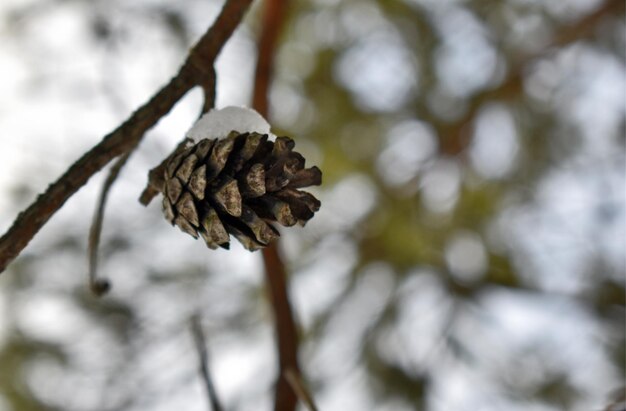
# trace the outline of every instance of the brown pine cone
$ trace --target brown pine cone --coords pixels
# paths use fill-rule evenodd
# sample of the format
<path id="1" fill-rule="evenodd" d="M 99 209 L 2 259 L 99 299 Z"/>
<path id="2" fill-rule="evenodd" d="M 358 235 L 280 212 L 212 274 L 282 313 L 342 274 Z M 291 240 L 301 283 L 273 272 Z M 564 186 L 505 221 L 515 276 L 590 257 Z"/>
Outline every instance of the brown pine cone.
<path id="1" fill-rule="evenodd" d="M 292 151 L 295 144 L 289 137 L 278 137 L 275 142 L 268 141 L 268 136 L 256 133 L 240 133 L 233 131 L 224 139 L 203 139 L 194 145 L 192 141 L 175 152 L 167 163 L 164 171 L 163 204 L 164 213 L 167 220 L 195 238 L 202 237 L 209 248 L 229 248 L 229 234 L 234 236 L 249 250 L 254 251 L 267 245 L 280 235 L 271 223 L 276 222 L 284 226 L 304 225 L 320 207 L 320 203 L 312 194 L 297 189 L 308 186 L 321 184 L 321 172 L 317 167 L 305 168 L 305 160 L 299 153 Z"/>

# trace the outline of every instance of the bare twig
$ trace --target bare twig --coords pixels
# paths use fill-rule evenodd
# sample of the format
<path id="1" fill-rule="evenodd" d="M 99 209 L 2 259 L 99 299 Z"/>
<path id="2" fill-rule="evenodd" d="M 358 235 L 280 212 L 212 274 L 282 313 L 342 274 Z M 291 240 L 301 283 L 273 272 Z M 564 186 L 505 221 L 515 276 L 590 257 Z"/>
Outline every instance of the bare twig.
<path id="1" fill-rule="evenodd" d="M 20 213 L 9 230 L 0 239 L 0 273 L 16 257 L 56 211 L 81 187 L 97 172 L 113 159 L 127 152 L 140 142 L 146 131 L 155 125 L 190 89 L 199 84 L 204 76 L 211 71 L 216 57 L 241 21 L 245 12 L 252 0 L 228 0 L 211 28 L 203 35 L 190 52 L 186 60 L 176 76 L 147 102 L 136 111 L 124 122 L 78 160 L 24 211 Z"/>
<path id="2" fill-rule="evenodd" d="M 312 396 L 302 380 L 301 375 L 293 370 L 288 368 L 285 372 L 285 377 L 287 381 L 302 403 L 311 411 L 318 411 L 317 407 Z"/>
<path id="3" fill-rule="evenodd" d="M 216 392 L 210 372 L 208 352 L 206 348 L 206 342 L 200 321 L 200 317 L 198 315 L 194 315 L 191 320 L 191 328 L 199 358 L 200 364 L 200 370 L 207 394 L 210 403 L 213 411 L 223 411 L 223 407 L 222 407 Z"/>
<path id="4" fill-rule="evenodd" d="M 216 92 L 216 81 L 217 77 L 216 75 L 215 68 L 211 66 L 211 70 L 207 74 L 201 84 L 203 90 L 204 98 L 204 103 L 200 115 L 201 116 L 211 110 L 215 106 Z"/>
<path id="5" fill-rule="evenodd" d="M 264 265 L 267 285 L 275 319 L 279 359 L 279 375 L 276 381 L 274 411 L 294 411 L 297 403 L 297 397 L 286 379 L 285 371 L 290 369 L 299 374 L 298 351 L 299 341 L 293 313 L 287 289 L 287 272 L 275 243 L 263 249 Z M 269 117 L 268 92 L 272 74 L 272 65 L 280 31 L 285 20 L 288 4 L 288 0 L 266 0 L 264 14 L 262 30 L 260 34 L 258 47 L 259 53 L 255 73 L 255 79 L 253 95 L 253 107 L 265 117 Z"/>
<path id="6" fill-rule="evenodd" d="M 98 206 L 94 215 L 90 229 L 88 246 L 89 250 L 89 283 L 91 291 L 99 297 L 109 291 L 110 287 L 110 282 L 102 278 L 98 278 L 97 271 L 97 263 L 98 251 L 100 240 L 105 207 L 109 192 L 113 184 L 116 180 L 121 170 L 128 160 L 133 151 L 131 150 L 119 158 L 109 171 L 109 174 L 103 185 L 101 193 L 98 202 Z"/>

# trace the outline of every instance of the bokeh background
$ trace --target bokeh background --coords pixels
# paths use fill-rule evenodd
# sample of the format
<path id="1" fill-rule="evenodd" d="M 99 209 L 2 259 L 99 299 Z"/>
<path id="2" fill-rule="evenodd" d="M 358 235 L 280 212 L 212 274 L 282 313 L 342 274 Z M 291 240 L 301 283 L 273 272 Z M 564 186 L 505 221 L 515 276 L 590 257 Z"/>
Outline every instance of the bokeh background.
<path id="1" fill-rule="evenodd" d="M 575 0 L 293 0 L 276 58 L 271 104 L 273 131 L 295 137 L 298 150 L 324 171 L 324 184 L 315 191 L 324 207 L 305 228 L 285 231 L 281 245 L 290 271 L 290 289 L 303 340 L 300 354 L 304 371 L 321 410 L 515 411 L 602 410 L 625 381 L 625 197 L 626 30 L 623 1 Z M 232 251 L 212 251 L 165 223 L 156 201 L 146 209 L 136 201 L 146 182 L 147 172 L 172 150 L 197 117 L 203 100 L 196 89 L 148 134 L 111 191 L 100 252 L 100 272 L 114 283 L 111 294 L 99 300 L 86 287 L 88 230 L 105 173 L 100 173 L 64 206 L 0 278 L 0 411 L 207 410 L 188 318 L 199 311 L 206 334 L 218 393 L 229 410 L 269 410 L 277 365 L 271 314 L 263 282 L 261 256 L 234 244 Z M 174 74 L 190 46 L 212 22 L 222 3 L 214 0 L 3 0 L 0 4 L 0 231 L 5 232 L 19 211 L 84 152 L 131 113 Z M 257 3 L 219 58 L 217 107 L 250 103 L 261 11 Z"/>

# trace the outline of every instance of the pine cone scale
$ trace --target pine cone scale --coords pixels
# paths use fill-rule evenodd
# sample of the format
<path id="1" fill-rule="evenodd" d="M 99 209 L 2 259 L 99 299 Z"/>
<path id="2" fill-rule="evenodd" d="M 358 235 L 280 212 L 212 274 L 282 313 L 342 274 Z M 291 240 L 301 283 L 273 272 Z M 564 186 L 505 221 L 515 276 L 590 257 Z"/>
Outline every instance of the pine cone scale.
<path id="1" fill-rule="evenodd" d="M 193 154 L 189 154 L 183 161 L 181 165 L 178 168 L 175 175 L 184 183 L 188 182 L 194 170 L 195 166 L 199 159 Z"/>
<path id="2" fill-rule="evenodd" d="M 213 147 L 215 142 L 215 140 L 211 140 L 205 139 L 198 143 L 196 147 L 195 153 L 198 158 L 205 159 Z"/>
<path id="3" fill-rule="evenodd" d="M 181 194 L 182 194 L 183 188 L 182 184 L 178 178 L 174 177 L 166 181 L 166 188 L 167 196 L 169 200 L 174 205 L 178 200 Z"/>
<path id="4" fill-rule="evenodd" d="M 182 231 L 192 236 L 197 239 L 198 237 L 198 232 L 181 214 L 174 219 L 174 224 L 178 226 Z"/>
<path id="5" fill-rule="evenodd" d="M 218 141 L 214 146 L 208 159 L 207 180 L 211 180 L 221 173 L 226 164 L 226 163 L 234 145 L 234 138 L 232 134 L 226 138 Z"/>
<path id="6" fill-rule="evenodd" d="M 265 171 L 262 164 L 258 163 L 251 166 L 249 170 L 241 176 L 240 180 L 242 187 L 242 196 L 245 198 L 252 198 L 259 197 L 266 193 L 265 175 Z"/>
<path id="7" fill-rule="evenodd" d="M 321 171 L 318 167 L 314 166 L 310 168 L 297 171 L 293 177 L 290 180 L 286 187 L 295 189 L 300 188 L 311 186 L 316 186 L 321 184 L 321 180 L 322 176 Z"/>
<path id="8" fill-rule="evenodd" d="M 215 193 L 213 198 L 221 207 L 225 211 L 229 214 L 235 217 L 241 216 L 242 210 L 242 200 L 237 181 L 231 178 L 229 178 Z"/>
<path id="9" fill-rule="evenodd" d="M 168 177 L 169 178 L 173 177 L 177 169 L 182 162 L 184 158 L 184 154 L 185 153 L 181 152 L 170 159 L 166 167 L 167 178 Z"/>
<path id="10" fill-rule="evenodd" d="M 163 202 L 163 209 L 165 216 L 166 220 L 172 224 L 174 224 L 174 221 L 176 217 L 176 213 L 174 211 L 170 201 L 168 201 L 168 199 L 164 197 Z"/>
<path id="11" fill-rule="evenodd" d="M 184 192 L 178 202 L 177 202 L 175 207 L 179 214 L 195 227 L 198 227 L 200 224 L 198 215 L 194 201 L 192 195 L 188 192 Z"/>
<path id="12" fill-rule="evenodd" d="M 190 190 L 198 200 L 203 200 L 205 196 L 205 192 L 207 184 L 206 175 L 206 171 L 207 167 L 204 163 L 203 165 L 197 168 L 192 174 L 188 185 Z"/>
<path id="13" fill-rule="evenodd" d="M 206 215 L 202 223 L 203 230 L 199 231 L 209 248 L 214 249 L 224 244 L 228 244 L 229 240 L 229 235 L 214 209 L 209 209 L 206 213 Z"/>
<path id="14" fill-rule="evenodd" d="M 244 207 L 242 212 L 241 219 L 247 227 L 251 230 L 255 237 L 255 238 L 260 244 L 265 245 L 269 244 L 273 240 L 278 238 L 278 233 L 271 229 L 269 225 L 264 221 L 253 211 L 249 207 Z"/>
<path id="15" fill-rule="evenodd" d="M 295 225 L 299 220 L 294 215 L 290 206 L 285 202 L 281 201 L 270 195 L 256 199 L 251 204 L 256 213 L 263 218 L 272 221 L 277 221 L 282 225 L 287 227 Z"/>

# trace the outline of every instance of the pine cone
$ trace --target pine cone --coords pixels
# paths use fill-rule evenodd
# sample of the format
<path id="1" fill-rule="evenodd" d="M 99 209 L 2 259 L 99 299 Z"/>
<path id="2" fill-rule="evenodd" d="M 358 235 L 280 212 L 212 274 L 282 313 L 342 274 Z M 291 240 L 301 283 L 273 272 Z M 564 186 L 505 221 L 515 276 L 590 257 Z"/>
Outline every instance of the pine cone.
<path id="1" fill-rule="evenodd" d="M 240 133 L 233 131 L 224 139 L 203 139 L 195 144 L 191 142 L 174 153 L 166 164 L 163 203 L 164 214 L 167 220 L 195 238 L 202 237 L 209 248 L 229 248 L 229 234 L 237 238 L 247 249 L 254 251 L 267 245 L 280 235 L 271 223 L 276 222 L 284 226 L 304 225 L 320 207 L 320 203 L 312 194 L 297 189 L 321 183 L 321 172 L 317 167 L 305 168 L 305 160 L 299 153 L 292 151 L 295 144 L 289 137 L 278 137 L 275 142 L 268 141 L 268 136 L 256 133 Z"/>

